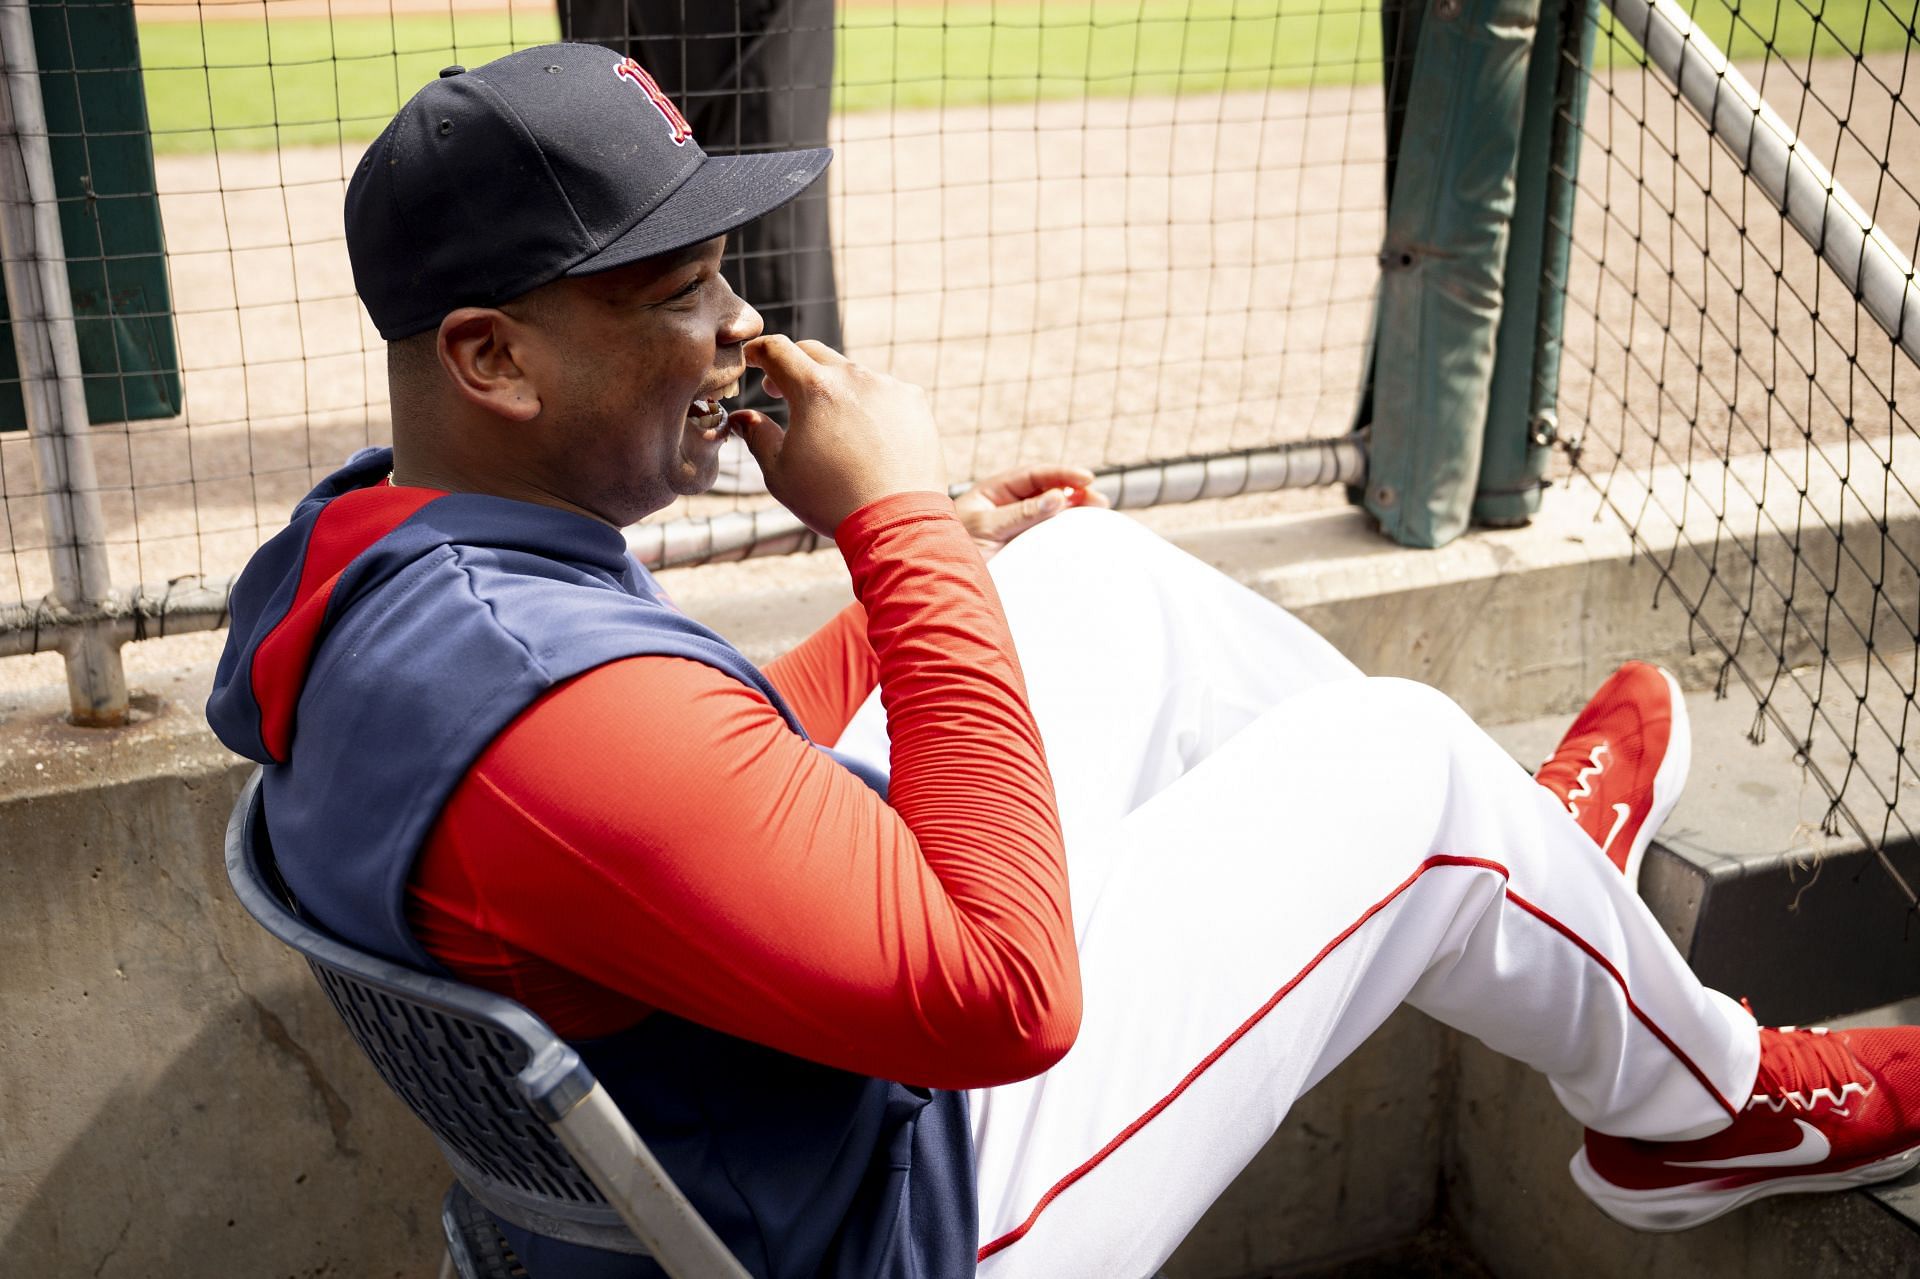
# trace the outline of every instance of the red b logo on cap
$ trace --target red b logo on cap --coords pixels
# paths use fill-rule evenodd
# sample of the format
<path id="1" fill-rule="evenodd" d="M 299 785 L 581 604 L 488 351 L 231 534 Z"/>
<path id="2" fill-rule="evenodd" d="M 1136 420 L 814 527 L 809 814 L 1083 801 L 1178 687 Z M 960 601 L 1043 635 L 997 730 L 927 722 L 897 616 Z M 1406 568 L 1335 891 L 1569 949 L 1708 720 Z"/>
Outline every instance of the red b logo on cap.
<path id="1" fill-rule="evenodd" d="M 683 146 L 693 135 L 690 125 L 680 111 L 664 93 L 650 74 L 634 58 L 626 57 L 614 67 L 614 74 L 635 84 L 642 90 L 670 126 L 672 141 L 675 146 Z"/>

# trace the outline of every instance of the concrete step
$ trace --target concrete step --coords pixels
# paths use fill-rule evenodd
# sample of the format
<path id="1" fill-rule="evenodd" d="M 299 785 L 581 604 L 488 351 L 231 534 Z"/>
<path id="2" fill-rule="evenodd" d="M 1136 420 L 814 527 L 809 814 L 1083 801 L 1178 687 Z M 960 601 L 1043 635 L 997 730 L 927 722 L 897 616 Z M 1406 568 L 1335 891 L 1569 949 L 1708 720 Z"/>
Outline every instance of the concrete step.
<path id="1" fill-rule="evenodd" d="M 1920 827 L 1920 793 L 1908 787 L 1894 807 L 1886 864 L 1855 834 L 1821 834 L 1827 800 L 1778 733 L 1759 743 L 1749 741 L 1755 703 L 1739 694 L 1723 699 L 1706 690 L 1686 695 L 1695 751 L 1689 785 L 1646 857 L 1640 893 L 1701 978 L 1717 988 L 1749 998 L 1763 1023 L 1865 1025 L 1920 1024 L 1920 931 L 1889 865 L 1910 885 L 1920 873 L 1920 854 L 1908 832 Z M 1695 1230 L 1665 1236 L 1633 1232 L 1604 1217 L 1577 1191 L 1565 1168 L 1582 1135 L 1537 1074 L 1449 1031 L 1448 1058 L 1457 1072 L 1445 1156 L 1444 1212 L 1474 1255 L 1496 1276 L 1572 1275 L 1642 1279 L 1647 1276 L 1920 1276 L 1920 1174 L 1852 1194 L 1789 1196 L 1764 1201 Z M 1493 735 L 1530 768 L 1551 751 L 1569 721 L 1564 715 L 1496 727 Z M 1839 678 L 1862 687 L 1870 658 L 1835 664 Z M 1815 760 L 1831 767 L 1833 746 L 1815 741 Z"/>
<path id="2" fill-rule="evenodd" d="M 1581 1142 L 1581 1127 L 1561 1109 L 1542 1076 L 1461 1036 L 1451 1036 L 1457 1072 L 1442 1193 L 1447 1217 L 1471 1254 L 1498 1279 L 1568 1276 L 1594 1279 L 1920 1279 L 1920 1227 L 1897 1207 L 1920 1197 L 1920 1184 L 1911 1179 L 1875 1193 L 1793 1195 L 1763 1200 L 1692 1231 L 1653 1235 L 1626 1229 L 1603 1215 L 1575 1188 L 1566 1163 Z"/>

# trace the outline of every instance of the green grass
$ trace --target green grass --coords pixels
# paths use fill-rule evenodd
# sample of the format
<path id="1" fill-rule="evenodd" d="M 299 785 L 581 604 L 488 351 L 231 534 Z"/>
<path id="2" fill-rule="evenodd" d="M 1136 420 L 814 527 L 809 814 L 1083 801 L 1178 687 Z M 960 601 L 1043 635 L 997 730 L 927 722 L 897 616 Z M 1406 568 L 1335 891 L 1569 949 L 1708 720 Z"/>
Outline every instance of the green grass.
<path id="1" fill-rule="evenodd" d="M 842 20 L 836 100 L 841 110 L 952 105 L 1095 95 L 1153 95 L 1263 89 L 1274 85 L 1378 80 L 1380 61 L 1378 0 L 1157 0 L 1121 5 L 1051 1 L 1043 7 L 984 3 L 849 11 Z"/>
<path id="2" fill-rule="evenodd" d="M 411 15 L 390 18 L 310 18 L 142 23 L 139 30 L 149 119 L 157 151 L 201 151 L 213 148 L 215 132 L 222 148 L 318 143 L 375 137 L 406 98 L 451 62 L 476 65 L 521 47 L 558 38 L 557 18 L 485 13 L 458 17 Z"/>
<path id="3" fill-rule="evenodd" d="M 844 13 L 837 63 L 836 106 L 851 111 L 1102 95 L 1160 95 L 1379 78 L 1378 0 L 1150 0 L 1122 5 L 1054 0 L 1030 6 L 1001 1 L 903 7 L 849 6 Z M 459 17 L 305 18 L 144 23 L 140 28 L 149 117 L 160 152 L 232 147 L 265 147 L 374 137 L 406 97 L 452 61 L 474 66 L 513 49 L 557 38 L 557 19 L 490 13 Z"/>
<path id="4" fill-rule="evenodd" d="M 1850 58 L 1860 53 L 1904 52 L 1913 38 L 1917 7 L 1912 0 L 1783 0 L 1679 0 L 1700 31 L 1735 62 L 1757 62 L 1770 55 L 1801 66 L 1809 58 Z M 1599 59 L 1621 68 L 1639 60 L 1639 47 L 1623 33 L 1614 36 L 1622 50 L 1611 52 L 1609 40 L 1600 43 Z M 1603 33 L 1610 29 L 1610 21 L 1603 23 Z"/>
<path id="5" fill-rule="evenodd" d="M 840 110 L 959 105 L 1093 95 L 1155 95 L 1378 80 L 1379 54 L 1378 0 L 1055 0 L 1037 3 L 951 2 L 943 4 L 843 6 L 835 102 Z M 143 23 L 140 30 L 150 120 L 159 152 L 200 151 L 220 147 L 267 147 L 374 137 L 406 97 L 448 63 L 479 64 L 514 48 L 558 38 L 556 18 L 498 14 Z M 1684 0 L 1702 30 L 1737 59 L 1758 59 L 1770 49 L 1789 60 L 1907 49 L 1919 0 L 1839 0 Z M 1633 48 L 1624 36 L 1600 44 L 1602 64 L 1624 65 Z"/>

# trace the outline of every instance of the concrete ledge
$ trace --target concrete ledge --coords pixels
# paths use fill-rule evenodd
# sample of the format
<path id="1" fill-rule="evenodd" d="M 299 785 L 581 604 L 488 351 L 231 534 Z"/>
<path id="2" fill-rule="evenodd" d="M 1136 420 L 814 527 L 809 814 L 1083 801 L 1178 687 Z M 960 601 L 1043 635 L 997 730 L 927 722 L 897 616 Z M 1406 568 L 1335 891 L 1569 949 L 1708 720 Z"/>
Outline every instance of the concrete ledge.
<path id="1" fill-rule="evenodd" d="M 1858 482 L 1826 469 L 1780 478 L 1790 459 L 1783 453 L 1615 476 L 1605 497 L 1582 482 L 1545 493 L 1539 517 L 1526 529 L 1477 531 L 1438 551 L 1410 550 L 1384 540 L 1364 513 L 1352 508 L 1202 525 L 1192 509 L 1142 513 L 1176 544 L 1302 617 L 1370 674 L 1410 677 L 1443 689 L 1483 723 L 1503 723 L 1576 708 L 1624 660 L 1659 661 L 1693 689 L 1719 683 L 1725 659 L 1689 617 L 1689 601 L 1712 631 L 1745 642 L 1744 660 L 1770 671 L 1777 651 L 1787 666 L 1860 656 L 1865 642 L 1843 618 L 1876 619 L 1881 644 L 1909 648 L 1920 611 L 1920 510 L 1895 486 L 1870 483 L 1886 441 L 1856 441 Z M 837 552 L 668 572 L 661 577 L 686 610 L 720 630 L 757 661 L 782 651 L 851 599 Z M 1644 550 L 1604 506 L 1608 503 L 1638 513 Z M 1825 632 L 1809 600 L 1825 609 L 1830 586 L 1836 612 Z M 1790 608 L 1782 593 L 1798 569 L 1801 595 Z M 1818 512 L 1846 511 L 1844 523 L 1823 524 Z M 1774 494 L 1765 510 L 1757 497 L 1769 483 Z M 1796 513 L 1783 522 L 1776 506 L 1785 501 Z"/>
<path id="2" fill-rule="evenodd" d="M 1761 670 L 1861 655 L 1865 621 L 1874 620 L 1881 645 L 1910 650 L 1920 613 L 1920 507 L 1881 477 L 1889 442 L 1862 440 L 1841 451 L 1858 480 L 1843 479 L 1817 451 L 1796 470 L 1788 453 L 1615 475 L 1605 496 L 1581 482 L 1544 493 L 1540 516 L 1526 529 L 1475 532 L 1437 551 L 1409 551 L 1380 539 L 1358 511 L 1342 511 L 1176 534 L 1173 540 L 1301 616 L 1371 674 L 1407 676 L 1443 689 L 1483 723 L 1501 723 L 1577 707 L 1621 661 L 1637 657 L 1665 664 L 1691 689 L 1718 683 L 1725 658 L 1705 637 L 1705 628 L 1744 646 L 1743 660 Z M 1645 549 L 1637 547 L 1606 504 L 1637 517 Z M 1846 512 L 1841 523 L 1823 522 L 1825 512 Z M 1822 622 L 1832 589 L 1831 626 Z M 1797 579 L 1793 607 L 1783 596 Z M 1689 620 L 1689 603 L 1706 627 Z"/>

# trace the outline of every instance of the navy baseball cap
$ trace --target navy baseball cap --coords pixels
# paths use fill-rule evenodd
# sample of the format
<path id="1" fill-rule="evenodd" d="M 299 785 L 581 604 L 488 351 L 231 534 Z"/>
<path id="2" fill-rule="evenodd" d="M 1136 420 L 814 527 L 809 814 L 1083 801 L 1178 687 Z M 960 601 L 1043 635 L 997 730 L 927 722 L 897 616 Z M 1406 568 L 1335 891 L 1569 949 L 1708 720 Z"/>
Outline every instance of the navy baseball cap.
<path id="1" fill-rule="evenodd" d="M 794 198 L 823 172 L 832 156 L 829 148 L 728 156 L 706 156 L 678 110 L 639 63 L 592 44 L 554 44 L 523 50 L 471 70 L 452 66 L 414 95 L 368 149 L 349 184 L 345 206 L 346 239 L 357 292 L 383 338 L 395 340 L 434 328 L 456 307 L 503 303 L 562 276 L 591 274 L 690 246 L 732 230 Z"/>

